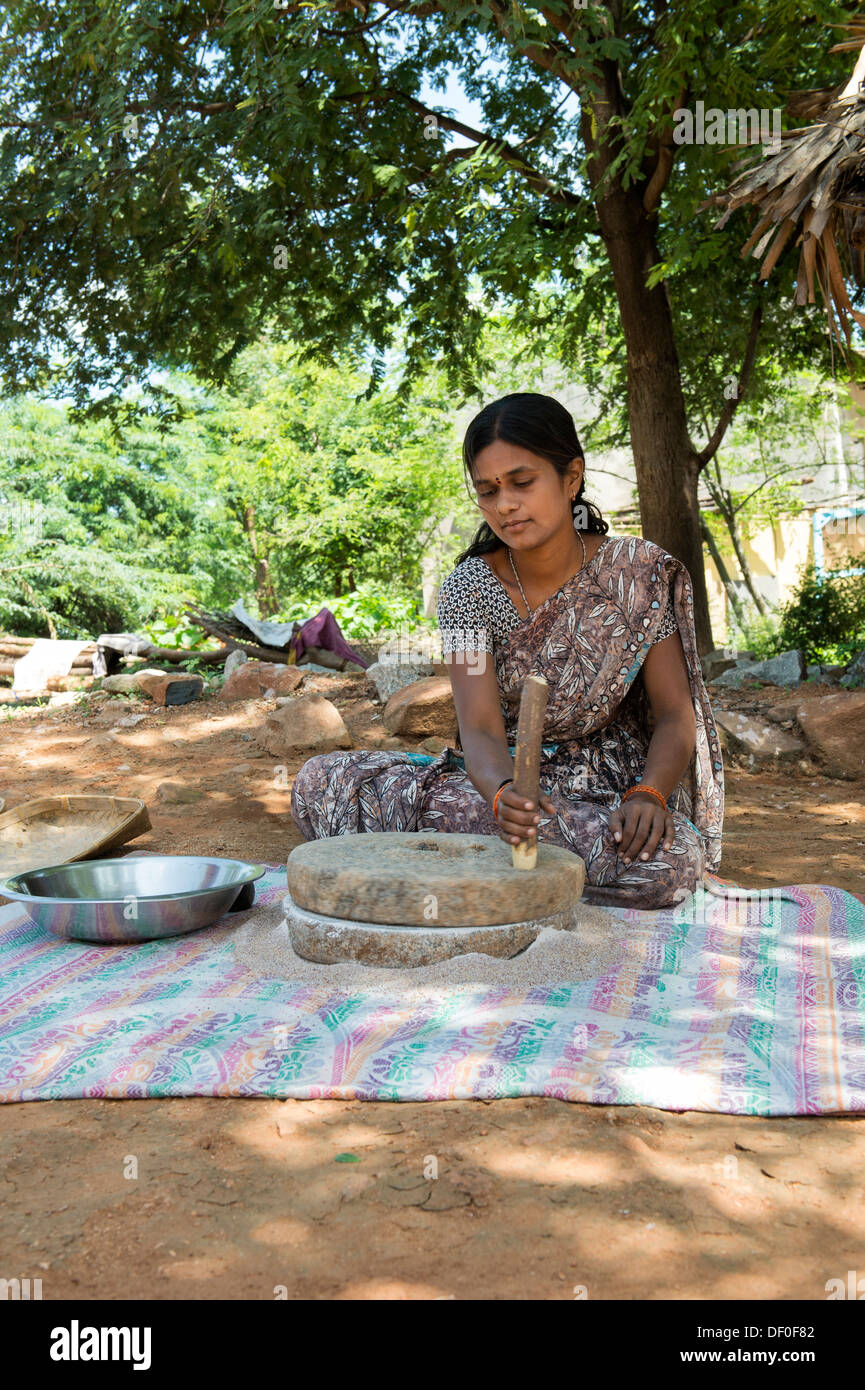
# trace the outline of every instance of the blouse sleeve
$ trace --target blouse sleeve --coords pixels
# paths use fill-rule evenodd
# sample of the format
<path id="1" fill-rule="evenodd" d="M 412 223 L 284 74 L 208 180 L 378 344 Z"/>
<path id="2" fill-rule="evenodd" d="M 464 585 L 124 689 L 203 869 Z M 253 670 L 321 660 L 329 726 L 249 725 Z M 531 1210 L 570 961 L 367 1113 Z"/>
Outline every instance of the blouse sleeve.
<path id="1" fill-rule="evenodd" d="M 469 650 L 493 652 L 492 630 L 480 585 L 469 576 L 459 573 L 459 567 L 446 577 L 442 584 L 438 601 L 438 618 L 443 654 Z"/>
<path id="2" fill-rule="evenodd" d="M 661 641 L 670 636 L 678 630 L 678 626 L 675 613 L 672 590 L 669 593 L 661 624 L 657 634 L 653 640 L 653 645 Z"/>

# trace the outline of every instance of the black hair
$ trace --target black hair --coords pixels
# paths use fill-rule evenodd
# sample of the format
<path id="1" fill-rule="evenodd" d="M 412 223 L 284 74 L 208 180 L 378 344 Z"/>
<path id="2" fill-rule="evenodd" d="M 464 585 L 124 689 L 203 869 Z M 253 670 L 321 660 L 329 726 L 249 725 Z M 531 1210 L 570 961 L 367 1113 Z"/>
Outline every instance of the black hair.
<path id="1" fill-rule="evenodd" d="M 497 438 L 521 447 L 553 464 L 560 476 L 564 477 L 575 456 L 584 457 L 573 418 L 568 410 L 554 398 L 540 393 L 520 392 L 507 395 L 485 406 L 470 422 L 463 443 L 463 462 L 468 487 L 477 455 Z M 607 534 L 609 527 L 597 506 L 584 499 L 585 471 L 572 507 L 582 506 L 587 515 L 587 524 L 581 529 L 590 534 Z M 470 557 L 486 554 L 503 543 L 485 520 L 469 546 L 458 558 L 457 564 Z"/>

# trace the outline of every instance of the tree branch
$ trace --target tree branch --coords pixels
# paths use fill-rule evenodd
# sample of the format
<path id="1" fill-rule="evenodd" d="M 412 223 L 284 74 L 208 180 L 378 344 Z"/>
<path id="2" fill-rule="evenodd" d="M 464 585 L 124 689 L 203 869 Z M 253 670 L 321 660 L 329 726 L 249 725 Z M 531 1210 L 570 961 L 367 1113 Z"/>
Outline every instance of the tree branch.
<path id="1" fill-rule="evenodd" d="M 753 312 L 742 365 L 737 378 L 737 393 L 735 397 L 727 401 L 722 411 L 717 425 L 710 439 L 704 448 L 695 454 L 698 467 L 698 473 L 702 471 L 718 449 L 739 405 L 745 394 L 749 383 L 756 356 L 756 348 L 763 315 L 763 301 L 758 299 Z"/>
<path id="2" fill-rule="evenodd" d="M 506 163 L 523 175 L 531 186 L 551 199 L 573 207 L 583 206 L 584 199 L 561 187 L 528 162 L 519 152 L 518 148 L 499 138 L 474 129 L 464 122 L 447 116 L 426 106 L 416 99 L 396 89 L 384 87 L 370 92 L 360 92 L 334 99 L 344 102 L 373 101 L 399 99 L 420 115 L 433 117 L 438 124 L 473 141 L 475 147 L 485 143 Z M 465 155 L 466 151 L 447 151 L 445 160 L 452 160 Z"/>

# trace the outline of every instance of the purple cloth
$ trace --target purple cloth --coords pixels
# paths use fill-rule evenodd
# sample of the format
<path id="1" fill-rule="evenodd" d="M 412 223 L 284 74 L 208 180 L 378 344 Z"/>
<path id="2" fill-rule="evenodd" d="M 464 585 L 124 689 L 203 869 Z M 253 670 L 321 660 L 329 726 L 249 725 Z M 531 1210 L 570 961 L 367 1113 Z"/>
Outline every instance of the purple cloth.
<path id="1" fill-rule="evenodd" d="M 345 641 L 333 613 L 324 606 L 314 617 L 306 621 L 292 638 L 289 645 L 299 659 L 308 647 L 320 647 L 358 664 L 366 669 L 370 664 Z"/>

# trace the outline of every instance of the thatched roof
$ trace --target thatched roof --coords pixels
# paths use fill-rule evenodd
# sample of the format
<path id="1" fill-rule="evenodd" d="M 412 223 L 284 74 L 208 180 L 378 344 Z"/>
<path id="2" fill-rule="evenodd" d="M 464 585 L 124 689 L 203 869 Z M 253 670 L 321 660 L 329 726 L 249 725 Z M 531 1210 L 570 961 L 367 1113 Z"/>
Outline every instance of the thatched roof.
<path id="1" fill-rule="evenodd" d="M 831 329 L 849 361 L 850 353 L 851 319 L 865 329 L 865 316 L 853 308 L 844 277 L 861 289 L 865 283 L 865 87 L 859 91 L 865 75 L 865 18 L 840 26 L 852 35 L 828 51 L 860 50 L 851 79 L 840 89 L 792 93 L 786 111 L 803 119 L 817 118 L 812 125 L 782 133 L 780 141 L 754 165 L 750 155 L 733 167 L 750 166 L 722 191 L 701 204 L 701 209 L 716 203 L 727 209 L 714 225 L 722 228 L 734 210 L 751 203 L 759 209 L 758 223 L 740 251 L 742 255 L 764 256 L 758 278 L 766 279 L 795 231 L 800 233 L 794 245 L 801 245 L 795 304 L 815 303 L 815 281 L 824 297 Z"/>

